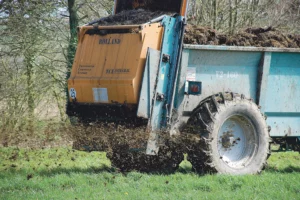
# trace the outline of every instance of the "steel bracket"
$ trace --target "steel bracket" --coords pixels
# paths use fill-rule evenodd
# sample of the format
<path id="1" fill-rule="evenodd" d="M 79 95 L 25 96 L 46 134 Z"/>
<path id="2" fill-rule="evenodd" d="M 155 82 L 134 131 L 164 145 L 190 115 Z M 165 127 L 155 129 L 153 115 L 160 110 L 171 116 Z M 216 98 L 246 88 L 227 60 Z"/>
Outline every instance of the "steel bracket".
<path id="1" fill-rule="evenodd" d="M 156 98 L 157 101 L 164 101 L 165 99 L 165 95 L 160 93 L 157 93 Z"/>

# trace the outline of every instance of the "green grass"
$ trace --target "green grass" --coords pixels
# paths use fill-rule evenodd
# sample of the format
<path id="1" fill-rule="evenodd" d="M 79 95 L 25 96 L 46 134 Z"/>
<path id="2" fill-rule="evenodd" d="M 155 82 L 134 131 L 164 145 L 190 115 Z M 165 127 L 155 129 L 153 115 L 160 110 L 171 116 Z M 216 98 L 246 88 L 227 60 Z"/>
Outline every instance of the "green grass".
<path id="1" fill-rule="evenodd" d="M 106 158 L 105 154 L 97 152 L 89 153 L 74 151 L 64 148 L 36 150 L 18 150 L 14 148 L 2 148 L 0 151 L 0 199 L 105 199 L 220 199 L 300 199 L 300 154 L 295 152 L 277 153 L 273 153 L 269 161 L 269 166 L 261 175 L 236 176 L 214 175 L 199 176 L 191 171 L 191 165 L 186 161 L 182 163 L 178 172 L 169 175 L 165 174 L 146 174 L 134 172 L 123 174 L 110 167 L 110 163 Z"/>

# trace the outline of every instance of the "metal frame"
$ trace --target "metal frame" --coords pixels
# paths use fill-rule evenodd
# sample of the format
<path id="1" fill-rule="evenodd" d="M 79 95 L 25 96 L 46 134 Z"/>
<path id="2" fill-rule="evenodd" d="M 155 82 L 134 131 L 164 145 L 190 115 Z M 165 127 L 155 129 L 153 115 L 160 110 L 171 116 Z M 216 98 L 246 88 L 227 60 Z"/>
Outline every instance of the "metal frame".
<path id="1" fill-rule="evenodd" d="M 177 108 L 177 113 L 192 112 L 195 107 L 204 99 L 219 92 L 234 92 L 242 94 L 256 102 L 261 108 L 261 112 L 264 113 L 267 119 L 267 123 L 271 128 L 270 137 L 291 137 L 300 136 L 300 106 L 298 98 L 300 94 L 300 53 L 300 49 L 273 48 L 253 47 L 219 46 L 205 45 L 186 45 L 185 43 L 181 60 L 180 72 L 176 96 L 177 96 L 174 107 Z M 196 68 L 196 81 L 201 81 L 203 92 L 200 96 L 191 96 L 187 97 L 182 89 L 184 87 L 186 79 L 186 73 L 189 68 Z M 188 117 L 182 116 L 180 120 L 184 122 L 188 120 Z"/>
<path id="2" fill-rule="evenodd" d="M 123 29 L 127 29 L 142 28 L 142 25 L 119 25 L 117 26 L 83 26 L 82 29 L 85 30 L 97 29 L 102 30 L 108 30 Z"/>
<path id="3" fill-rule="evenodd" d="M 184 22 L 183 24 L 184 19 L 180 16 L 175 18 L 167 16 L 163 19 L 162 24 L 164 28 L 164 32 L 162 41 L 162 45 L 160 59 L 158 70 L 156 84 L 155 82 L 154 97 L 152 102 L 149 123 L 150 136 L 147 147 L 147 155 L 156 155 L 158 152 L 159 144 L 158 146 L 159 138 L 157 132 L 162 129 L 167 127 L 168 121 L 170 117 L 171 113 L 173 98 L 173 94 L 175 86 L 177 71 L 178 64 L 180 56 L 182 40 Z"/>
<path id="4" fill-rule="evenodd" d="M 300 49 L 298 48 L 280 48 L 264 47 L 260 47 L 234 46 L 229 46 L 211 45 L 195 45 L 185 44 L 182 46 L 186 49 L 203 50 L 209 50 L 228 51 L 238 51 L 263 52 L 300 52 Z"/>

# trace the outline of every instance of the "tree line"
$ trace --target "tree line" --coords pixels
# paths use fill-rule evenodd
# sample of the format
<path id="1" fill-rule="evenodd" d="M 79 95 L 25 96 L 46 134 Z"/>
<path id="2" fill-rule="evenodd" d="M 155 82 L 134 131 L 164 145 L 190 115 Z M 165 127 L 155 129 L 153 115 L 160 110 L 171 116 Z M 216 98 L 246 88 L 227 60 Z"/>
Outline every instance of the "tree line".
<path id="1" fill-rule="evenodd" d="M 190 3 L 189 20 L 198 25 L 207 26 L 226 33 L 232 34 L 243 28 L 271 26 L 289 33 L 300 33 L 300 0 L 291 0 L 287 1 L 283 0 L 192 0 Z"/>
<path id="2" fill-rule="evenodd" d="M 14 137 L 14 132 L 23 133 L 23 132 L 34 133 L 46 121 L 54 121 L 65 122 L 67 119 L 65 115 L 66 95 L 66 81 L 72 65 L 76 49 L 77 41 L 77 26 L 84 24 L 96 18 L 100 18 L 105 16 L 111 14 L 113 1 L 78 0 L 5 0 L 0 2 L 0 109 L 0 140 L 7 136 Z"/>

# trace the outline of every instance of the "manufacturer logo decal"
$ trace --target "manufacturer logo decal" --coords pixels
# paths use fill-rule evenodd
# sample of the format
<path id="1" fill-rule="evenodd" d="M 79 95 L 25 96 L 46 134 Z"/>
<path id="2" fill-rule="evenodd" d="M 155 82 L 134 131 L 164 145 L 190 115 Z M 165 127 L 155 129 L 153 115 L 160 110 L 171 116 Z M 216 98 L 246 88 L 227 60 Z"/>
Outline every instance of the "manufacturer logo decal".
<path id="1" fill-rule="evenodd" d="M 109 44 L 107 45 L 112 44 L 120 44 L 121 42 L 121 40 L 116 38 L 111 38 L 107 39 L 101 39 L 99 40 L 99 44 L 102 45 Z"/>
<path id="2" fill-rule="evenodd" d="M 107 69 L 106 72 L 106 74 L 121 74 L 124 73 L 122 74 L 126 73 L 130 73 L 130 69 Z"/>
<path id="3" fill-rule="evenodd" d="M 94 67 L 93 65 L 80 65 L 78 68 L 77 74 L 78 73 L 79 74 L 86 75 L 90 72 L 93 72 L 91 71 L 95 68 Z"/>

